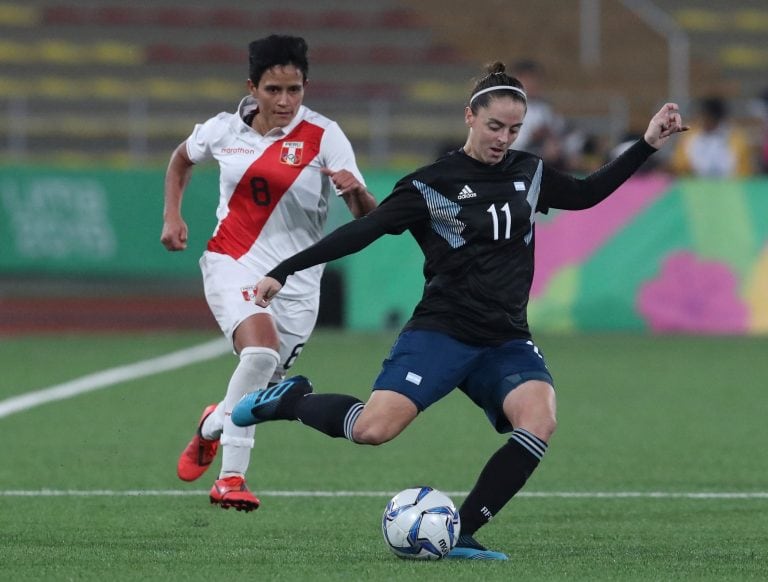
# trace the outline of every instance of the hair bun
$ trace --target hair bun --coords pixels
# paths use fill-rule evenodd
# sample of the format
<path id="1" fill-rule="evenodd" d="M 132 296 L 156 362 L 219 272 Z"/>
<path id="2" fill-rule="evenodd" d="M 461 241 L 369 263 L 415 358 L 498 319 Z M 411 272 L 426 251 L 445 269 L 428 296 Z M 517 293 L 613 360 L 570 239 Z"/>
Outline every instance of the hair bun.
<path id="1" fill-rule="evenodd" d="M 504 74 L 506 71 L 506 67 L 504 63 L 500 61 L 496 61 L 486 66 L 486 71 L 488 75 L 495 74 Z"/>

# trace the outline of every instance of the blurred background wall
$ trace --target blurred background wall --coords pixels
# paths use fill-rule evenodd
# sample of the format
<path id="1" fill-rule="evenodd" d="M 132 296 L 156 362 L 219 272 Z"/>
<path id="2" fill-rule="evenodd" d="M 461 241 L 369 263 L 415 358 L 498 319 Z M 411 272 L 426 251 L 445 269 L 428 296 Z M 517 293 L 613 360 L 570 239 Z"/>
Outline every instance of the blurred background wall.
<path id="1" fill-rule="evenodd" d="M 540 96 L 556 119 L 539 154 L 568 172 L 585 173 L 606 162 L 624 143 L 642 133 L 651 114 L 666 100 L 676 100 L 695 127 L 706 98 L 724 103 L 728 125 L 738 130 L 747 145 L 748 171 L 714 178 L 677 165 L 670 147 L 608 203 L 587 212 L 542 217 L 537 234 L 539 260 L 530 318 L 539 329 L 725 333 L 768 332 L 768 188 L 764 176 L 768 91 L 768 7 L 764 1 L 709 2 L 701 0 L 488 0 L 470 3 L 454 0 L 300 1 L 218 2 L 160 0 L 127 2 L 32 0 L 0 3 L 0 331 L 81 327 L 108 329 L 133 326 L 214 327 L 204 302 L 196 262 L 213 227 L 218 188 L 216 167 L 198 167 L 185 199 L 184 213 L 191 227 L 191 247 L 183 254 L 168 254 L 160 244 L 163 173 L 172 149 L 188 136 L 194 124 L 223 111 L 233 111 L 245 90 L 248 41 L 275 32 L 304 35 L 310 46 L 310 81 L 304 103 L 338 121 L 352 141 L 371 190 L 381 199 L 400 175 L 464 142 L 463 110 L 473 80 L 491 60 L 536 63 Z M 388 237 L 359 255 L 332 264 L 326 277 L 321 324 L 376 330 L 403 322 L 420 294 L 420 252 L 407 237 Z M 332 208 L 331 227 L 348 218 L 340 203 Z"/>

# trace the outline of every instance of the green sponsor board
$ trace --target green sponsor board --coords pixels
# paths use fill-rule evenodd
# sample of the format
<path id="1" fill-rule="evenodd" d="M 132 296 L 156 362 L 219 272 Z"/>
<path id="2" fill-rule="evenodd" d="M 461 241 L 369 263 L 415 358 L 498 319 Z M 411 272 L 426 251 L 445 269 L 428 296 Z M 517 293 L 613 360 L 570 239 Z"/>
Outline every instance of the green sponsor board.
<path id="1" fill-rule="evenodd" d="M 167 252 L 160 242 L 162 223 L 164 170 L 95 170 L 39 167 L 0 167 L 0 269 L 4 274 L 177 276 L 199 275 L 198 261 L 216 224 L 215 213 L 219 197 L 218 172 L 214 165 L 195 168 L 183 200 L 183 216 L 189 227 L 188 248 L 183 252 Z M 399 175 L 388 171 L 366 172 L 367 185 L 380 201 L 388 194 Z M 329 231 L 352 218 L 342 199 L 330 201 L 327 227 Z M 374 250 L 373 263 L 378 261 Z"/>
<path id="2" fill-rule="evenodd" d="M 184 215 L 190 230 L 189 248 L 184 253 L 170 253 L 159 243 L 162 224 L 164 171 L 158 170 L 108 170 L 101 171 L 31 167 L 0 168 L 0 268 L 4 274 L 89 275 L 143 276 L 162 275 L 190 275 L 198 272 L 197 261 L 215 224 L 215 210 L 218 198 L 218 178 L 215 172 L 202 169 L 195 173 L 184 200 Z"/>

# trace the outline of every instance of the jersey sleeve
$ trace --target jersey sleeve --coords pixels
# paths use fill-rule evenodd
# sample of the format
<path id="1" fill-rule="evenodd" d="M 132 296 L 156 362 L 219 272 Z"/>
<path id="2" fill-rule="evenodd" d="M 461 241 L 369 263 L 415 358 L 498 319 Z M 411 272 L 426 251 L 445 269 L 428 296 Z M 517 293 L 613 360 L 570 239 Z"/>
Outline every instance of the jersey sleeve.
<path id="1" fill-rule="evenodd" d="M 358 181 L 365 185 L 365 182 L 361 172 L 358 167 L 352 145 L 337 123 L 333 122 L 326 129 L 321 140 L 321 164 L 326 167 L 334 171 L 347 170 L 353 174 Z M 337 189 L 336 194 L 340 195 Z"/>
<path id="2" fill-rule="evenodd" d="M 545 212 L 550 208 L 569 210 L 577 210 L 590 208 L 606 198 L 627 180 L 656 150 L 641 138 L 634 144 L 619 156 L 596 171 L 583 178 L 577 178 L 544 166 L 539 200 L 537 210 Z"/>
<path id="3" fill-rule="evenodd" d="M 187 154 L 192 162 L 197 164 L 204 161 L 209 160 L 213 157 L 212 150 L 212 144 L 221 137 L 221 127 L 224 122 L 221 114 L 201 124 L 196 124 L 191 134 L 186 141 Z"/>
<path id="4" fill-rule="evenodd" d="M 334 260 L 356 252 L 364 248 L 386 233 L 378 222 L 370 214 L 358 219 L 348 222 L 335 230 L 315 244 L 283 261 L 273 269 L 267 273 L 267 277 L 272 277 L 284 285 L 288 276 L 298 271 Z"/>
<path id="5" fill-rule="evenodd" d="M 387 234 L 400 234 L 420 222 L 429 219 L 429 212 L 426 202 L 421 194 L 417 191 L 410 178 L 406 177 L 398 182 L 389 196 L 384 199 L 372 213 Z"/>
<path id="6" fill-rule="evenodd" d="M 338 228 L 315 244 L 285 260 L 266 274 L 283 284 L 289 275 L 312 266 L 332 261 L 359 251 L 363 249 L 385 234 L 399 234 L 428 216 L 428 210 L 422 197 L 404 186 L 396 186 L 395 190 L 380 205 L 367 215 L 347 223 Z"/>

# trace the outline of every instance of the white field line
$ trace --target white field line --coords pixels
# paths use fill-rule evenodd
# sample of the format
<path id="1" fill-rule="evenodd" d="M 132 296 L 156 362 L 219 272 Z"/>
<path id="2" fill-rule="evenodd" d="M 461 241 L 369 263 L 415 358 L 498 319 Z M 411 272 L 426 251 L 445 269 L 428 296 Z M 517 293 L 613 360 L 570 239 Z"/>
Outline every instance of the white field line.
<path id="1" fill-rule="evenodd" d="M 112 386 L 120 383 L 171 370 L 218 357 L 230 351 L 232 347 L 225 338 L 215 340 L 158 357 L 93 373 L 64 383 L 16 396 L 0 401 L 0 418 L 54 401 L 66 399 L 84 393 Z"/>
<path id="2" fill-rule="evenodd" d="M 64 383 L 0 401 L 0 418 L 41 405 L 143 377 L 175 369 L 224 355 L 232 349 L 225 339 L 217 339 L 212 341 L 155 358 L 98 372 Z M 520 492 L 517 497 L 548 498 L 576 498 L 597 499 L 650 498 L 666 499 L 675 498 L 702 499 L 768 499 L 768 492 Z M 66 490 L 41 489 L 37 490 L 0 490 L 0 497 L 82 497 L 201 496 L 207 494 L 207 490 Z M 259 492 L 266 497 L 391 497 L 395 492 L 379 491 L 267 491 Z M 450 491 L 445 493 L 450 496 L 463 497 L 468 492 Z"/>
<path id="3" fill-rule="evenodd" d="M 521 492 L 516 497 L 541 498 L 608 499 L 689 499 L 712 500 L 735 499 L 768 499 L 768 491 L 760 492 L 677 492 L 653 491 L 647 492 L 633 491 L 574 492 Z M 159 496 L 167 497 L 201 496 L 209 494 L 206 490 L 70 490 L 41 489 L 37 490 L 0 490 L 0 497 L 155 497 Z M 266 490 L 258 492 L 260 496 L 267 497 L 375 497 L 388 498 L 394 495 L 395 491 L 345 491 Z M 461 491 L 444 491 L 449 497 L 465 497 L 469 492 Z"/>

